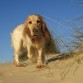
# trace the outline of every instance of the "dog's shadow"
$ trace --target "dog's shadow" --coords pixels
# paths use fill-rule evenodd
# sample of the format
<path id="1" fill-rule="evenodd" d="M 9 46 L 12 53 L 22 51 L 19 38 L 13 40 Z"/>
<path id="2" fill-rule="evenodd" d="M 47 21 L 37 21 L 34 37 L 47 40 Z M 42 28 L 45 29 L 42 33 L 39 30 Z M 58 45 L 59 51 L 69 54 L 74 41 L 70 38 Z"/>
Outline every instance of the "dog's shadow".
<path id="1" fill-rule="evenodd" d="M 64 59 L 68 57 L 68 54 L 60 54 L 56 56 L 50 58 L 45 61 L 45 64 L 49 64 L 49 63 L 57 60 L 61 60 Z"/>

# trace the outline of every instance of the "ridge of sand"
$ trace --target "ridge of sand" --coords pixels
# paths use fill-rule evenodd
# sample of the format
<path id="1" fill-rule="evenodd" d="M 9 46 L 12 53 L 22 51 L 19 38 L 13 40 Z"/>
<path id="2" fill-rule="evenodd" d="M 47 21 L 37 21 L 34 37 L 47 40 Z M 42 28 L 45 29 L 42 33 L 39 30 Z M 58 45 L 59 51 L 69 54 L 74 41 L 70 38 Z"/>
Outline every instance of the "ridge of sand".
<path id="1" fill-rule="evenodd" d="M 36 66 L 36 64 L 29 63 L 26 67 L 14 67 L 16 66 L 12 63 L 0 63 L 0 83 L 83 83 L 83 54 L 82 54 L 77 57 L 69 58 L 71 59 L 58 60 L 51 62 L 46 66 L 47 67 L 42 69 L 38 69 L 34 66 Z"/>

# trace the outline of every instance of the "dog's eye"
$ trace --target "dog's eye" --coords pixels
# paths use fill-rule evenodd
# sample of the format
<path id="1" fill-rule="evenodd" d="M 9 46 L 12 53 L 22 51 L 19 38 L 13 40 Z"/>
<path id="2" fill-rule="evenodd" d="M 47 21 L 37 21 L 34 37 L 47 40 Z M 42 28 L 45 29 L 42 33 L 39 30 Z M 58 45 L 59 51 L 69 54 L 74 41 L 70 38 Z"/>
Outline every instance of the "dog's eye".
<path id="1" fill-rule="evenodd" d="M 32 24 L 31 20 L 30 22 L 29 20 L 29 24 Z"/>
<path id="2" fill-rule="evenodd" d="M 37 23 L 40 23 L 40 20 L 37 20 Z"/>

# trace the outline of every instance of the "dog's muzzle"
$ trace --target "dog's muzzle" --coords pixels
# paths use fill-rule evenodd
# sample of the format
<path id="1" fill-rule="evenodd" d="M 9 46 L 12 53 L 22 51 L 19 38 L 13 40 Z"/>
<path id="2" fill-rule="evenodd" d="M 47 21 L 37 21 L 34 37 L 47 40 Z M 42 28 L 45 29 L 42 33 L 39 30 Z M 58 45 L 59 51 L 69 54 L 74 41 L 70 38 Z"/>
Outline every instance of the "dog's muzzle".
<path id="1" fill-rule="evenodd" d="M 36 34 L 40 33 L 39 32 L 39 30 L 37 29 L 33 29 L 33 33 Z"/>
<path id="2" fill-rule="evenodd" d="M 33 29 L 33 36 L 38 36 L 39 34 L 39 30 L 37 29 Z"/>

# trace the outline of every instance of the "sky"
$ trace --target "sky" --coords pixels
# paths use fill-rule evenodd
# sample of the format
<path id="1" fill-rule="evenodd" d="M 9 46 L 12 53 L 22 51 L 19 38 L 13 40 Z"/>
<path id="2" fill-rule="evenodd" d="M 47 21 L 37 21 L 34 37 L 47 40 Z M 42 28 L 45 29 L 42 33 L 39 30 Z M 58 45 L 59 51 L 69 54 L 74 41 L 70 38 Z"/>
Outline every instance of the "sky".
<path id="1" fill-rule="evenodd" d="M 40 14 L 45 20 L 47 24 L 47 25 L 52 33 L 55 33 L 55 35 L 62 35 L 62 33 L 64 37 L 65 33 L 69 33 L 71 32 L 71 28 L 70 30 L 69 26 L 65 25 L 65 23 L 71 21 L 76 18 L 82 16 L 83 16 L 83 1 L 81 0 L 0 0 L 0 62 L 8 62 L 13 61 L 13 50 L 11 46 L 11 38 L 10 34 L 12 31 L 16 26 L 25 22 L 26 17 L 32 14 Z"/>

